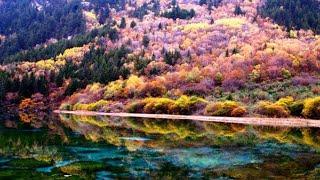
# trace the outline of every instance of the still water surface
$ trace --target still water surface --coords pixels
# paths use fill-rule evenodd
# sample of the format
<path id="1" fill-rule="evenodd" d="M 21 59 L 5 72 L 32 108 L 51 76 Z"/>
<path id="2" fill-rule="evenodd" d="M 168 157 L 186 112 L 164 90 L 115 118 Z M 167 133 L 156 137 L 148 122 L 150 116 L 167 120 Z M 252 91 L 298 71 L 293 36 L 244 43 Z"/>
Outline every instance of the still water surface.
<path id="1" fill-rule="evenodd" d="M 123 118 L 100 116 L 87 116 L 61 115 L 59 116 L 50 116 L 44 119 L 31 118 L 22 118 L 18 120 L 2 120 L 0 128 L 0 178 L 25 179 L 29 178 L 38 179 L 50 178 L 55 179 L 77 179 L 81 178 L 86 179 L 147 178 L 168 179 L 194 178 L 213 179 L 231 179 L 238 178 L 242 179 L 255 178 L 320 178 L 320 128 L 299 128 L 256 126 L 180 120 L 165 120 L 134 118 Z"/>

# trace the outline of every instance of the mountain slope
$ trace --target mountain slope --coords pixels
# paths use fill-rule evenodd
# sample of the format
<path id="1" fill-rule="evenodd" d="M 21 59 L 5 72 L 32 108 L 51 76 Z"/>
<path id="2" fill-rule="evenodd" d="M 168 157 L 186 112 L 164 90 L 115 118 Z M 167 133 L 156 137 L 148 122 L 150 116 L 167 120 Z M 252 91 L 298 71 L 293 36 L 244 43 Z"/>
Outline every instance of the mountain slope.
<path id="1" fill-rule="evenodd" d="M 185 114 L 201 114 L 225 116 L 266 116 L 277 117 L 300 116 L 311 118 L 320 118 L 317 111 L 320 89 L 319 73 L 320 67 L 320 37 L 308 28 L 315 30 L 314 26 L 298 28 L 294 23 L 289 30 L 275 23 L 276 19 L 265 18 L 269 12 L 261 12 L 261 8 L 269 7 L 268 3 L 278 7 L 269 0 L 265 4 L 261 1 L 232 1 L 226 0 L 217 2 L 161 1 L 152 0 L 145 2 L 117 2 L 115 6 L 110 6 L 109 16 L 103 25 L 97 25 L 84 43 L 79 43 L 76 48 L 61 46 L 64 53 L 53 53 L 54 58 L 31 63 L 9 64 L 1 67 L 6 74 L 3 79 L 7 78 L 6 92 L 15 92 L 25 98 L 32 98 L 20 103 L 39 103 L 39 97 L 34 95 L 39 92 L 48 95 L 46 101 L 59 103 L 65 98 L 61 109 L 106 111 L 117 112 L 121 111 L 156 113 Z M 34 88 L 27 92 L 17 90 L 27 87 L 36 87 L 43 82 L 47 85 L 44 91 Z M 92 17 L 99 16 L 99 8 L 89 11 Z M 288 17 L 295 17 L 294 13 Z"/>

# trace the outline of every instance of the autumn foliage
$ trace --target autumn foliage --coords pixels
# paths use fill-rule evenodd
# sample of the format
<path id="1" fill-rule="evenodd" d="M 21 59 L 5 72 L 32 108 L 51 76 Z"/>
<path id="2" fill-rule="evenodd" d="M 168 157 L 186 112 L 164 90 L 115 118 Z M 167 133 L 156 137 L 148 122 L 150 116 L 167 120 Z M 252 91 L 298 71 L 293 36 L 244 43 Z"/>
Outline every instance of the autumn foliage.
<path id="1" fill-rule="evenodd" d="M 216 116 L 227 116 L 240 117 L 245 115 L 247 110 L 238 103 L 233 101 L 223 101 L 225 102 L 220 102 L 212 103 L 208 104 L 205 109 L 205 115 Z"/>
<path id="2" fill-rule="evenodd" d="M 56 97 L 53 92 L 59 87 L 65 90 L 65 98 L 61 104 L 61 109 L 73 110 L 112 111 L 123 111 L 145 113 L 187 114 L 204 114 L 212 116 L 252 116 L 285 117 L 295 116 L 319 119 L 319 105 L 317 97 L 320 93 L 319 87 L 320 83 L 320 36 L 309 30 L 288 30 L 274 23 L 271 19 L 260 16 L 258 10 L 262 4 L 262 0 L 241 2 L 225 1 L 211 9 L 206 5 L 200 5 L 192 1 L 178 1 L 179 6 L 178 10 L 165 1 L 160 1 L 156 9 L 150 9 L 152 2 L 146 5 L 129 4 L 121 11 L 110 11 L 113 22 L 107 25 L 113 30 L 109 36 L 97 37 L 92 43 L 79 47 L 69 49 L 54 58 L 33 62 L 25 62 L 3 65 L 0 69 L 7 72 L 13 81 L 19 81 L 27 74 L 33 73 L 36 77 L 45 77 L 45 80 L 56 79 L 49 84 L 49 97 Z M 182 18 L 174 16 L 173 12 L 184 10 L 192 14 Z M 94 12 L 86 13 L 92 21 L 98 17 Z M 22 110 L 28 104 L 33 104 L 30 100 L 22 101 Z M 128 22 L 136 22 L 131 27 Z M 58 74 L 64 74 L 63 78 Z"/>

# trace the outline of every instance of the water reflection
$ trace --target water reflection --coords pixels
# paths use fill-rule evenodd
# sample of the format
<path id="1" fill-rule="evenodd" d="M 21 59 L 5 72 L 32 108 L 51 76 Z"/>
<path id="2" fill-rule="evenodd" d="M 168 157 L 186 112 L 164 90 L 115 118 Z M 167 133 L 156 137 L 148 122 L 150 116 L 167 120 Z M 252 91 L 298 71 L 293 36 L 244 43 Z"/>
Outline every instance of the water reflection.
<path id="1" fill-rule="evenodd" d="M 61 121 L 65 126 L 70 128 L 75 132 L 77 132 L 85 136 L 87 140 L 94 141 L 104 141 L 117 146 L 125 146 L 130 150 L 134 150 L 140 147 L 160 148 L 187 147 L 192 147 L 215 146 L 221 147 L 244 146 L 252 146 L 265 141 L 271 141 L 279 143 L 284 143 L 301 145 L 307 147 L 314 148 L 316 151 L 320 146 L 319 128 L 289 128 L 277 127 L 255 126 L 251 126 L 236 124 L 215 123 L 209 122 L 202 122 L 183 120 L 175 120 L 132 118 L 124 118 L 100 116 L 86 116 L 64 115 L 60 115 Z M 146 140 L 152 139 L 151 142 Z"/>
<path id="2" fill-rule="evenodd" d="M 64 114 L 59 117 L 49 116 L 40 121 L 37 119 L 33 121 L 4 121 L 0 131 L 0 177 L 22 177 L 26 178 L 31 177 L 45 178 L 52 177 L 67 178 L 71 176 L 91 179 L 152 177 L 161 178 L 250 178 L 262 178 L 266 177 L 281 178 L 300 178 L 304 177 L 318 178 L 320 170 L 319 137 L 320 129 L 314 128 L 287 128 L 254 126 L 181 120 L 168 120 L 125 118 L 94 116 L 77 116 Z"/>

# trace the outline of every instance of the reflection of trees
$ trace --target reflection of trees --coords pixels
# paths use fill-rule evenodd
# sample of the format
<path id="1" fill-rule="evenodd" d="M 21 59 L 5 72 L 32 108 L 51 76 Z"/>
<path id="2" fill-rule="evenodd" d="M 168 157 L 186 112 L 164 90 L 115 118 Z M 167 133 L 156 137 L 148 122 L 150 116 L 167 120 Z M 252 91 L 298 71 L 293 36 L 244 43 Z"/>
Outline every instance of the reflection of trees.
<path id="1" fill-rule="evenodd" d="M 19 116 L 21 121 L 28 123 L 33 122 L 33 126 L 37 128 L 38 128 L 39 125 L 41 128 L 41 119 L 45 119 L 44 118 L 46 114 L 46 108 L 45 104 L 48 103 L 43 99 L 45 99 L 43 95 L 39 93 L 36 94 L 31 97 L 33 98 L 27 98 L 21 101 L 21 102 L 19 105 Z"/>
<path id="2" fill-rule="evenodd" d="M 127 129 L 118 126 L 113 122 L 109 120 L 111 119 L 106 118 L 90 116 L 80 116 L 64 115 L 60 115 L 61 122 L 67 127 L 71 128 L 74 132 L 77 132 L 83 135 L 88 140 L 93 141 L 95 142 L 104 140 L 105 141 L 111 144 L 118 146 L 122 145 L 123 141 L 119 138 L 123 137 L 130 136 L 132 132 Z"/>
<path id="3" fill-rule="evenodd" d="M 53 160 L 60 160 L 61 156 L 58 151 L 56 147 L 49 146 L 47 145 L 53 143 L 56 139 L 50 135 L 42 132 L 17 132 L 5 131 L 0 134 L 0 155 L 5 156 L 17 156 L 23 158 L 34 158 L 40 161 L 44 161 L 49 162 Z"/>
<path id="4" fill-rule="evenodd" d="M 50 130 L 49 132 L 53 134 L 58 135 L 60 136 L 62 141 L 64 142 L 68 142 L 68 138 L 63 129 L 63 127 L 61 124 L 57 119 L 59 118 L 57 115 L 48 113 L 49 112 L 41 111 L 33 111 L 35 110 L 30 111 L 26 109 L 22 110 L 19 111 L 19 118 L 22 123 L 27 124 L 34 128 L 49 128 Z M 30 108 L 33 109 L 35 108 Z"/>
<path id="5" fill-rule="evenodd" d="M 203 127 L 196 125 L 197 124 L 193 121 L 175 120 L 170 120 L 152 119 L 154 120 L 146 119 L 128 119 L 128 124 L 131 128 L 136 130 L 141 131 L 147 134 L 153 134 L 170 135 L 174 134 L 176 136 L 172 136 L 176 139 L 183 139 L 189 137 L 195 137 L 200 136 L 203 131 Z"/>
<path id="6" fill-rule="evenodd" d="M 57 116 L 48 112 L 48 108 L 51 104 L 49 102 L 42 94 L 36 93 L 30 98 L 24 99 L 19 105 L 19 113 L 18 111 L 20 121 L 24 123 L 28 124 L 32 127 L 37 128 L 49 128 L 51 133 L 60 135 L 63 141 L 66 142 L 68 141 L 67 137 L 62 127 L 57 120 Z"/>
<path id="7" fill-rule="evenodd" d="M 320 141 L 319 137 L 320 133 L 319 129 L 315 128 L 292 128 L 266 127 L 262 127 L 256 126 L 258 127 L 254 127 L 254 128 L 259 134 L 262 139 L 272 139 L 282 143 L 293 143 L 307 145 L 316 148 L 320 148 Z"/>
<path id="8" fill-rule="evenodd" d="M 212 146 L 231 146 L 254 145 L 259 142 L 264 141 L 273 141 L 281 143 L 293 143 L 307 145 L 312 147 L 319 148 L 319 130 L 308 128 L 288 128 L 256 126 L 248 126 L 244 125 L 206 122 L 179 120 L 175 120 L 132 118 L 128 119 L 102 116 L 87 116 L 61 115 L 61 119 L 64 125 L 85 136 L 87 140 L 96 141 L 104 141 L 117 146 L 125 146 L 129 149 L 134 150 L 140 147 L 150 147 L 159 148 L 185 146 L 201 146 L 205 145 Z M 134 136 L 151 137 L 151 141 L 127 141 L 122 139 L 122 137 L 131 137 Z"/>

